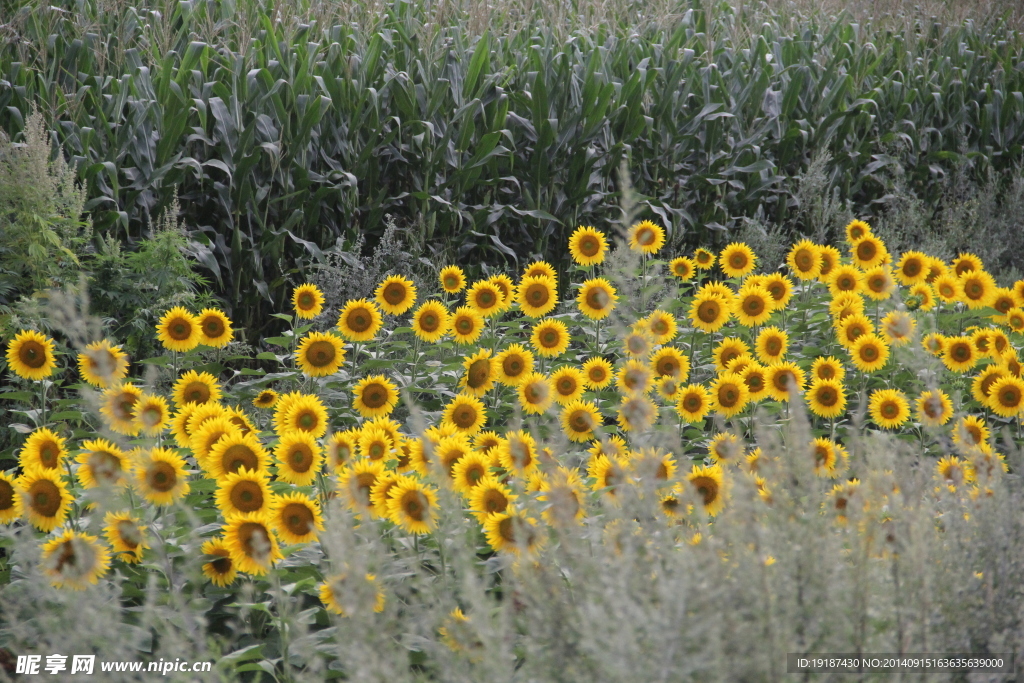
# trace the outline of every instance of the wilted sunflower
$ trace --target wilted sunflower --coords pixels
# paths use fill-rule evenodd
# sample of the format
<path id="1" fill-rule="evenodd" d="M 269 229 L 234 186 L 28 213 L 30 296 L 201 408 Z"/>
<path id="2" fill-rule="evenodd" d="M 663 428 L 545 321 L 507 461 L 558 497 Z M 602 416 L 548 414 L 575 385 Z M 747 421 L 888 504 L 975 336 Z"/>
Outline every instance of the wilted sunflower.
<path id="1" fill-rule="evenodd" d="M 342 341 L 333 334 L 313 331 L 303 338 L 296 350 L 296 361 L 299 368 L 303 373 L 311 377 L 321 377 L 335 374 L 340 368 L 345 358 L 345 351 Z"/>
<path id="2" fill-rule="evenodd" d="M 752 249 L 744 243 L 735 242 L 726 246 L 719 255 L 719 264 L 723 271 L 728 277 L 739 278 L 753 271 L 756 265 L 756 257 Z"/>
<path id="3" fill-rule="evenodd" d="M 211 477 L 219 479 L 229 474 L 238 472 L 245 469 L 255 472 L 263 473 L 267 471 L 269 457 L 260 440 L 253 434 L 242 434 L 236 431 L 228 434 L 218 440 L 204 460 L 203 465 Z"/>
<path id="4" fill-rule="evenodd" d="M 464 358 L 463 363 L 465 374 L 459 379 L 459 385 L 464 393 L 477 397 L 485 395 L 494 385 L 494 381 L 499 373 L 496 360 L 491 357 L 491 349 L 480 349 L 475 353 Z"/>
<path id="5" fill-rule="evenodd" d="M 418 534 L 424 534 L 429 533 L 433 525 L 433 518 L 436 513 L 437 505 L 437 497 L 433 488 L 423 484 L 413 477 L 403 476 L 388 493 L 388 509 L 390 513 L 390 519 L 397 525 L 411 533 Z"/>
<path id="6" fill-rule="evenodd" d="M 475 283 L 468 291 L 466 300 L 468 305 L 476 309 L 479 314 L 485 318 L 490 318 L 502 312 L 504 301 L 504 294 L 491 280 L 482 280 Z"/>
<path id="7" fill-rule="evenodd" d="M 66 440 L 46 427 L 42 427 L 33 431 L 26 440 L 18 455 L 19 463 L 23 470 L 36 468 L 48 470 L 60 470 L 67 455 Z"/>
<path id="8" fill-rule="evenodd" d="M 943 362 L 950 371 L 958 373 L 963 373 L 973 368 L 977 363 L 980 355 L 971 338 L 966 336 L 956 336 L 946 338 L 942 358 Z"/>
<path id="9" fill-rule="evenodd" d="M 190 352 L 200 344 L 201 332 L 198 319 L 183 307 L 174 307 L 165 313 L 160 319 L 157 325 L 157 337 L 164 347 L 171 351 L 182 352 Z"/>
<path id="10" fill-rule="evenodd" d="M 498 353 L 494 360 L 494 369 L 497 380 L 506 386 L 517 386 L 533 371 L 534 361 L 532 353 L 520 344 L 512 344 L 506 349 Z"/>
<path id="11" fill-rule="evenodd" d="M 952 416 L 953 412 L 952 404 L 948 396 L 942 391 L 937 388 L 923 392 L 917 399 L 917 408 L 918 418 L 923 424 L 934 427 L 941 426 L 947 423 Z"/>
<path id="12" fill-rule="evenodd" d="M 275 457 L 278 464 L 277 471 L 278 479 L 299 486 L 307 486 L 313 483 L 317 474 L 322 468 L 322 454 L 320 446 L 312 435 L 306 432 L 295 430 L 282 435 L 278 444 L 274 450 Z"/>
<path id="13" fill-rule="evenodd" d="M 316 540 L 318 531 L 323 531 L 324 527 L 319 502 L 299 492 L 291 492 L 278 498 L 270 515 L 271 524 L 284 543 L 289 544 L 307 543 Z"/>
<path id="14" fill-rule="evenodd" d="M 144 452 L 134 466 L 134 484 L 136 489 L 146 500 L 155 505 L 169 505 L 183 498 L 190 490 L 185 461 L 175 452 L 166 448 L 154 448 Z"/>
<path id="15" fill-rule="evenodd" d="M 602 357 L 591 357 L 583 364 L 582 369 L 585 375 L 586 384 L 589 388 L 597 390 L 602 389 L 610 384 L 614 376 L 613 374 L 614 370 L 611 362 Z"/>
<path id="16" fill-rule="evenodd" d="M 142 390 L 129 383 L 123 383 L 104 390 L 100 410 L 101 415 L 105 417 L 111 430 L 123 435 L 132 436 L 138 434 L 139 428 L 135 420 L 134 408 L 136 403 L 142 396 Z"/>
<path id="17" fill-rule="evenodd" d="M 874 372 L 881 369 L 887 364 L 890 353 L 889 347 L 883 339 L 874 333 L 868 333 L 858 336 L 849 347 L 849 351 L 854 367 L 863 372 Z"/>
<path id="18" fill-rule="evenodd" d="M 556 282 L 552 277 L 542 276 L 523 277 L 516 290 L 516 299 L 520 306 L 520 310 L 529 317 L 540 318 L 548 314 L 558 304 L 556 286 Z"/>
<path id="19" fill-rule="evenodd" d="M 120 381 L 127 376 L 129 364 L 127 355 L 123 352 L 121 347 L 112 344 L 109 340 L 105 339 L 88 344 L 83 352 L 78 354 L 77 360 L 80 374 L 83 380 L 92 385 L 101 388 L 105 388 Z"/>
<path id="20" fill-rule="evenodd" d="M 305 319 L 314 319 L 322 313 L 325 297 L 319 288 L 312 284 L 306 283 L 298 287 L 293 291 L 292 302 L 295 313 L 298 318 Z"/>
<path id="21" fill-rule="evenodd" d="M 24 472 L 17 483 L 22 495 L 22 506 L 31 524 L 41 531 L 48 532 L 63 524 L 69 510 L 72 499 L 58 471 L 41 469 L 31 469 Z"/>
<path id="22" fill-rule="evenodd" d="M 169 405 L 164 397 L 150 394 L 143 394 L 134 407 L 135 419 L 141 433 L 146 436 L 155 437 L 163 433 L 169 426 L 171 417 Z"/>
<path id="23" fill-rule="evenodd" d="M 809 240 L 805 239 L 793 245 L 787 256 L 787 263 L 792 273 L 801 280 L 812 280 L 819 276 L 821 268 L 820 252 L 818 246 Z"/>
<path id="24" fill-rule="evenodd" d="M 563 431 L 570 440 L 576 442 L 584 442 L 593 438 L 593 430 L 600 426 L 603 421 L 600 413 L 595 403 L 581 400 L 575 400 L 564 406 L 561 418 Z"/>
<path id="25" fill-rule="evenodd" d="M 371 375 L 360 380 L 352 390 L 353 398 L 352 406 L 363 418 L 371 418 L 390 415 L 398 401 L 398 391 L 396 386 L 383 375 Z"/>
<path id="26" fill-rule="evenodd" d="M 660 226 L 647 219 L 631 226 L 628 231 L 628 245 L 630 249 L 650 255 L 656 254 L 665 243 L 665 230 Z"/>
<path id="27" fill-rule="evenodd" d="M 740 413 L 749 401 L 749 392 L 746 385 L 741 376 L 727 371 L 715 378 L 711 384 L 710 390 L 711 408 L 725 417 L 731 417 Z"/>
<path id="28" fill-rule="evenodd" d="M 382 326 L 382 316 L 376 304 L 365 299 L 349 300 L 340 312 L 337 327 L 344 338 L 353 342 L 360 342 L 372 340 Z"/>
<path id="29" fill-rule="evenodd" d="M 415 335 L 423 341 L 430 343 L 438 342 L 450 329 L 450 313 L 440 301 L 430 300 L 420 305 L 414 312 L 411 325 Z"/>
<path id="30" fill-rule="evenodd" d="M 393 315 L 402 315 L 414 305 L 417 295 L 417 289 L 412 281 L 399 275 L 391 275 L 381 282 L 375 291 L 375 300 L 382 310 Z"/>
<path id="31" fill-rule="evenodd" d="M 218 488 L 215 494 L 215 502 L 225 519 L 229 519 L 235 515 L 253 512 L 260 513 L 270 512 L 274 504 L 274 496 L 270 489 L 268 477 L 265 473 L 252 471 L 247 469 L 241 469 L 233 473 L 227 473 L 217 479 Z"/>
<path id="32" fill-rule="evenodd" d="M 466 286 L 466 279 L 462 269 L 454 265 L 450 265 L 441 270 L 439 276 L 439 281 L 444 291 L 451 294 L 460 292 Z"/>
<path id="33" fill-rule="evenodd" d="M 223 538 L 219 536 L 205 542 L 201 548 L 201 553 L 209 558 L 202 566 L 203 574 L 215 585 L 221 587 L 227 586 L 234 582 L 237 574 L 237 570 L 231 558 L 229 549 Z"/>
<path id="34" fill-rule="evenodd" d="M 690 384 L 681 391 L 676 406 L 677 412 L 684 421 L 694 423 L 703 421 L 711 408 L 711 398 L 707 389 L 702 384 Z"/>
<path id="35" fill-rule="evenodd" d="M 910 417 L 910 411 L 907 399 L 903 392 L 895 389 L 880 389 L 872 392 L 869 403 L 869 409 L 872 420 L 880 427 L 886 429 L 892 429 L 902 426 Z"/>
<path id="36" fill-rule="evenodd" d="M 386 603 L 386 597 L 374 574 L 365 574 L 361 583 L 353 583 L 353 579 L 346 574 L 339 574 L 325 578 L 325 583 L 320 586 L 319 596 L 327 611 L 342 616 L 347 616 L 349 612 L 359 613 L 363 612 L 367 613 L 371 610 L 378 613 L 383 611 Z"/>
<path id="37" fill-rule="evenodd" d="M 724 472 L 719 465 L 704 466 L 695 464 L 685 478 L 691 489 L 697 496 L 705 512 L 711 516 L 716 516 L 724 506 L 727 492 Z"/>
<path id="38" fill-rule="evenodd" d="M 224 540 L 234 567 L 238 570 L 256 576 L 264 576 L 276 561 L 283 557 L 279 549 L 275 535 L 272 533 L 267 516 L 255 512 L 235 516 L 224 525 Z"/>
<path id="39" fill-rule="evenodd" d="M 607 241 L 603 233 L 589 226 L 579 226 L 572 234 L 569 239 L 569 251 L 574 261 L 581 266 L 590 266 L 599 264 L 603 262 L 607 248 Z"/>
<path id="40" fill-rule="evenodd" d="M 498 552 L 509 552 L 515 555 L 532 555 L 543 545 L 545 538 L 542 528 L 535 519 L 513 509 L 509 508 L 505 512 L 492 514 L 483 523 L 486 538 L 490 546 Z"/>
<path id="41" fill-rule="evenodd" d="M 103 486 L 111 486 L 123 483 L 126 472 L 128 468 L 125 456 L 121 449 L 114 444 L 103 439 L 83 441 L 81 450 L 75 461 L 80 465 L 76 473 L 78 481 L 83 487 L 88 489 Z"/>
<path id="42" fill-rule="evenodd" d="M 699 293 L 692 301 L 689 313 L 689 317 L 696 328 L 708 333 L 714 333 L 721 329 L 728 321 L 731 316 L 731 302 L 718 295 Z"/>
<path id="43" fill-rule="evenodd" d="M 252 402 L 254 407 L 262 409 L 268 409 L 273 408 L 279 399 L 279 395 L 277 391 L 268 388 L 259 392 Z"/>
<path id="44" fill-rule="evenodd" d="M 8 346 L 6 357 L 9 366 L 20 378 L 36 381 L 47 378 L 54 372 L 56 365 L 53 349 L 53 340 L 39 332 L 32 330 L 23 330 L 18 332 Z"/>
<path id="45" fill-rule="evenodd" d="M 22 497 L 19 491 L 19 484 L 17 479 L 1 471 L 0 472 L 0 524 L 9 524 L 23 515 L 23 506 Z"/>
<path id="46" fill-rule="evenodd" d="M 468 306 L 461 306 L 452 314 L 450 322 L 450 330 L 456 343 L 466 345 L 475 343 L 482 334 L 484 327 L 484 319 L 476 310 Z"/>
<path id="47" fill-rule="evenodd" d="M 769 291 L 764 286 L 752 286 L 747 284 L 738 291 L 734 313 L 740 324 L 749 327 L 763 324 L 769 320 L 772 314 L 774 306 L 774 301 Z"/>
<path id="48" fill-rule="evenodd" d="M 99 541 L 97 537 L 67 528 L 62 534 L 48 541 L 42 546 L 40 565 L 44 574 L 50 577 L 52 585 L 59 588 L 67 587 L 76 590 L 84 590 L 88 585 L 97 583 L 99 578 L 109 570 L 110 560 L 108 551 Z"/>
<path id="49" fill-rule="evenodd" d="M 677 257 L 670 262 L 669 267 L 670 272 L 679 280 L 685 282 L 692 279 L 696 270 L 696 266 L 691 258 L 684 257 Z"/>
<path id="50" fill-rule="evenodd" d="M 486 411 L 483 402 L 473 396 L 457 395 L 445 406 L 442 416 L 442 421 L 454 425 L 461 433 L 472 434 L 481 430 L 486 423 Z"/>
<path id="51" fill-rule="evenodd" d="M 577 298 L 577 304 L 581 313 L 591 320 L 601 320 L 607 317 L 617 305 L 618 297 L 615 289 L 606 278 L 594 278 L 585 281 L 581 286 Z"/>
<path id="52" fill-rule="evenodd" d="M 223 312 L 217 309 L 205 308 L 196 317 L 200 334 L 199 343 L 214 348 L 223 348 L 232 341 L 234 334 L 231 321 Z"/>
<path id="53" fill-rule="evenodd" d="M 815 379 L 811 384 L 806 396 L 807 403 L 812 413 L 827 419 L 833 419 L 843 414 L 846 407 L 846 399 L 843 385 L 839 380 L 831 379 Z"/>
<path id="54" fill-rule="evenodd" d="M 681 350 L 673 346 L 663 346 L 652 355 L 649 362 L 651 369 L 656 377 L 670 377 L 682 382 L 687 380 L 690 369 L 688 360 Z"/>
<path id="55" fill-rule="evenodd" d="M 548 318 L 540 321 L 533 326 L 531 336 L 531 344 L 539 355 L 546 357 L 555 357 L 565 352 L 569 345 L 570 339 L 568 328 L 562 321 Z"/>
<path id="56" fill-rule="evenodd" d="M 140 524 L 140 520 L 128 511 L 117 512 L 109 511 L 104 518 L 105 525 L 103 533 L 114 552 L 116 558 L 128 564 L 138 564 L 143 558 L 144 550 L 150 547 L 145 538 L 146 527 Z"/>

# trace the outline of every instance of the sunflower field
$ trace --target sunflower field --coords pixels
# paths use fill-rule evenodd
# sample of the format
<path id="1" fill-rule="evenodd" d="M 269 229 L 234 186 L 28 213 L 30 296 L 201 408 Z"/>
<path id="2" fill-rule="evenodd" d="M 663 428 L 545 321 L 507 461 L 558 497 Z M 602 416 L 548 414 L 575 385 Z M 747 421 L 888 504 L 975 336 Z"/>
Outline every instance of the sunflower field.
<path id="1" fill-rule="evenodd" d="M 664 228 L 648 220 L 605 231 L 581 225 L 568 240 L 573 267 L 561 273 L 545 261 L 470 283 L 459 265 L 440 267 L 430 289 L 396 273 L 380 281 L 374 298 L 344 302 L 337 320 L 324 321 L 325 296 L 311 283 L 293 289 L 290 309 L 276 314 L 289 330 L 254 347 L 238 343 L 233 322 L 219 309 L 168 308 L 153 331 L 164 355 L 132 360 L 74 305 L 60 339 L 26 328 L 5 349 L 12 376 L 2 395 L 22 418 L 16 466 L 0 475 L 0 645 L 14 653 L 71 649 L 139 660 L 207 657 L 222 680 L 579 680 L 775 680 L 784 672 L 786 652 L 1022 652 L 1020 421 L 1023 409 L 1024 280 L 1001 288 L 977 256 L 964 252 L 948 263 L 916 250 L 893 254 L 865 221 L 852 221 L 839 247 L 798 241 L 783 264 L 763 264 L 744 242 L 682 254 L 667 254 Z"/>

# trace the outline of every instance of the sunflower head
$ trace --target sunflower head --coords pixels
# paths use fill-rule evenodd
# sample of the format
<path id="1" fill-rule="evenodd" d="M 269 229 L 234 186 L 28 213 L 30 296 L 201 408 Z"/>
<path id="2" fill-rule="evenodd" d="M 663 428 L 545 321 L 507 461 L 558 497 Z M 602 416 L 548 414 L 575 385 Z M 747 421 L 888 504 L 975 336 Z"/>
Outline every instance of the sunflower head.
<path id="1" fill-rule="evenodd" d="M 531 343 L 538 354 L 547 357 L 555 357 L 561 355 L 569 346 L 570 338 L 567 326 L 562 321 L 551 319 L 544 319 L 534 325 L 531 337 Z"/>
<path id="2" fill-rule="evenodd" d="M 607 240 L 603 234 L 592 227 L 586 226 L 579 226 L 572 234 L 569 239 L 569 251 L 574 261 L 581 266 L 590 266 L 600 264 L 604 259 L 607 248 Z"/>
<path id="3" fill-rule="evenodd" d="M 202 333 L 198 319 L 191 313 L 182 307 L 173 307 L 162 316 L 157 325 L 157 337 L 164 347 L 171 351 L 184 352 L 192 351 L 201 343 Z"/>
<path id="4" fill-rule="evenodd" d="M 54 586 L 82 590 L 91 584 L 96 584 L 99 578 L 108 571 L 110 563 L 109 553 L 97 537 L 67 528 L 61 535 L 45 543 L 42 548 L 41 567 Z"/>
<path id="5" fill-rule="evenodd" d="M 414 305 L 417 294 L 417 289 L 411 280 L 398 275 L 391 275 L 381 282 L 375 291 L 375 299 L 377 304 L 386 312 L 393 315 L 400 315 L 406 312 Z"/>
<path id="6" fill-rule="evenodd" d="M 648 220 L 644 220 L 631 226 L 628 231 L 628 244 L 630 249 L 649 255 L 655 254 L 661 249 L 665 242 L 665 230 L 660 226 Z"/>
<path id="7" fill-rule="evenodd" d="M 314 331 L 303 338 L 296 350 L 296 363 L 302 372 L 311 377 L 321 377 L 335 374 L 340 369 L 345 357 L 345 352 L 342 341 L 333 334 Z"/>
<path id="8" fill-rule="evenodd" d="M 122 380 L 128 373 L 128 357 L 119 346 L 112 345 L 107 339 L 96 342 L 90 343 L 83 352 L 78 355 L 78 363 L 80 374 L 87 383 L 100 388 L 105 388 Z"/>
<path id="9" fill-rule="evenodd" d="M 416 336 L 423 341 L 430 343 L 438 342 L 450 330 L 451 318 L 450 313 L 441 302 L 434 300 L 429 300 L 420 305 L 414 312 L 411 325 Z"/>
<path id="10" fill-rule="evenodd" d="M 307 283 L 298 287 L 293 291 L 292 302 L 295 313 L 298 318 L 305 319 L 314 319 L 322 313 L 325 298 L 321 290 L 315 285 Z"/>
<path id="11" fill-rule="evenodd" d="M 365 299 L 349 300 L 340 312 L 337 326 L 342 335 L 350 341 L 357 342 L 368 341 L 374 338 L 383 323 L 381 314 L 376 304 Z"/>
<path id="12" fill-rule="evenodd" d="M 462 291 L 466 284 L 466 278 L 462 269 L 457 266 L 451 265 L 442 269 L 439 274 L 439 279 L 442 289 L 446 292 L 452 294 Z"/>
<path id="13" fill-rule="evenodd" d="M 723 272 L 729 277 L 742 277 L 753 271 L 756 265 L 756 257 L 752 249 L 744 243 L 736 242 L 728 245 L 722 250 L 718 260 Z"/>
<path id="14" fill-rule="evenodd" d="M 34 330 L 23 330 L 18 332 L 8 346 L 6 357 L 9 367 L 21 378 L 34 381 L 42 380 L 50 376 L 56 368 L 56 363 L 53 348 L 53 340 Z"/>
<path id="15" fill-rule="evenodd" d="M 390 415 L 398 401 L 398 390 L 396 385 L 383 375 L 370 375 L 359 381 L 353 389 L 353 408 L 362 416 L 366 418 L 372 418 Z"/>
<path id="16" fill-rule="evenodd" d="M 234 334 L 231 321 L 221 310 L 207 308 L 202 310 L 196 318 L 199 327 L 200 337 L 200 343 L 215 348 L 223 348 L 232 341 Z"/>
<path id="17" fill-rule="evenodd" d="M 604 278 L 595 278 L 587 280 L 583 283 L 577 296 L 577 304 L 582 314 L 593 320 L 600 320 L 606 318 L 616 306 L 618 299 L 616 291 L 609 281 Z"/>

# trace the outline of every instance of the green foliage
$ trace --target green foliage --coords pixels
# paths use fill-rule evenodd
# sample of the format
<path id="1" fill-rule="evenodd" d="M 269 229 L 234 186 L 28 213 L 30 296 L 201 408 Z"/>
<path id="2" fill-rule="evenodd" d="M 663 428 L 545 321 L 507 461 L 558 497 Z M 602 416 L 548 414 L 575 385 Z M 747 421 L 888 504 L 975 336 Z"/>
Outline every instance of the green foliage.
<path id="1" fill-rule="evenodd" d="M 814 158 L 827 158 L 824 192 L 864 216 L 883 212 L 897 177 L 928 214 L 945 210 L 945 177 L 962 169 L 970 179 L 993 178 L 997 191 L 1021 160 L 1024 137 L 1024 39 L 1000 22 L 907 22 L 907 32 L 853 21 L 740 9 L 716 2 L 655 3 L 651 19 L 630 7 L 620 19 L 588 18 L 593 6 L 580 2 L 581 19 L 563 26 L 550 20 L 564 15 L 549 4 L 513 5 L 499 19 L 470 4 L 407 2 L 293 6 L 283 13 L 257 2 L 184 2 L 171 5 L 67 3 L 61 8 L 24 0 L 11 25 L 17 36 L 0 49 L 0 127 L 17 132 L 29 107 L 39 106 L 88 186 L 88 206 L 100 231 L 136 240 L 179 187 L 196 243 L 195 252 L 242 324 L 255 325 L 286 303 L 289 275 L 338 239 L 351 246 L 358 235 L 380 236 L 386 212 L 415 232 L 417 244 L 447 243 L 468 262 L 515 261 L 520 255 L 551 252 L 578 223 L 605 226 L 615 215 L 619 161 L 628 162 L 644 211 L 667 226 L 675 243 L 721 242 L 751 219 L 809 233 L 798 187 Z"/>

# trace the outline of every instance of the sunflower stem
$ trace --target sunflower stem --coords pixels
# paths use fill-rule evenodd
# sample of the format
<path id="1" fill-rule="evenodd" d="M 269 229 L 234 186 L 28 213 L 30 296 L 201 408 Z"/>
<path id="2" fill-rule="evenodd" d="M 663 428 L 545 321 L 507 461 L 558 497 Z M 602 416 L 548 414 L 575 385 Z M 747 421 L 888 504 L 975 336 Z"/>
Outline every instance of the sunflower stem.
<path id="1" fill-rule="evenodd" d="M 40 413 L 40 426 L 44 426 L 47 424 L 46 419 L 46 404 L 47 384 L 46 380 L 40 380 L 41 389 L 40 394 L 41 398 Z"/>

